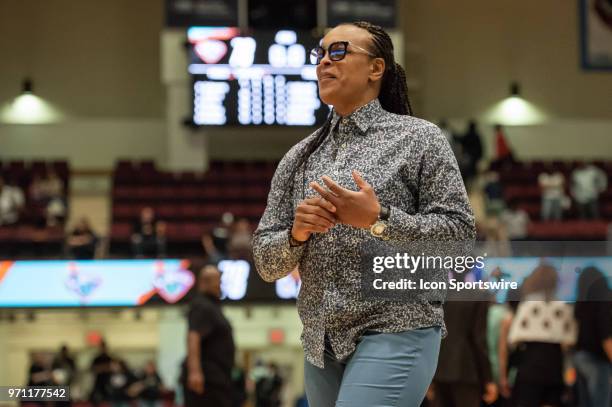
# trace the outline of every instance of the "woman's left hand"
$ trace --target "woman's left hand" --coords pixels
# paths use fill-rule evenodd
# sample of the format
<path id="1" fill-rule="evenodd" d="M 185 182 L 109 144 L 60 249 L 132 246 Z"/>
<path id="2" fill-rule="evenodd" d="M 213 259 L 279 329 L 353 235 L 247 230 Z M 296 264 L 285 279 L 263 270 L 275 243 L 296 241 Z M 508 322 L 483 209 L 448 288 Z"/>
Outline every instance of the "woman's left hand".
<path id="1" fill-rule="evenodd" d="M 315 182 L 310 182 L 310 187 L 317 191 L 322 197 L 333 204 L 336 208 L 335 214 L 338 222 L 360 228 L 369 228 L 378 218 L 380 210 L 380 205 L 374 190 L 356 171 L 352 171 L 352 175 L 355 182 L 359 188 L 359 191 L 353 191 L 345 188 L 339 185 L 327 176 L 323 176 L 322 179 L 328 189 L 324 188 Z"/>

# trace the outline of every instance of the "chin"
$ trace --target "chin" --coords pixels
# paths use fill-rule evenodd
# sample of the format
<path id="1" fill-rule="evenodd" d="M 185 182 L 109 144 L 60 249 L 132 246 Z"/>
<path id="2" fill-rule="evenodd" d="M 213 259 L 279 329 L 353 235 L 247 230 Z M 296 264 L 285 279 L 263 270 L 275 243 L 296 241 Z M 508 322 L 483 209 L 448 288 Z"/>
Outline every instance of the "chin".
<path id="1" fill-rule="evenodd" d="M 323 90 L 319 89 L 319 97 L 322 102 L 328 105 L 334 105 L 334 93 L 331 89 L 327 89 Z"/>

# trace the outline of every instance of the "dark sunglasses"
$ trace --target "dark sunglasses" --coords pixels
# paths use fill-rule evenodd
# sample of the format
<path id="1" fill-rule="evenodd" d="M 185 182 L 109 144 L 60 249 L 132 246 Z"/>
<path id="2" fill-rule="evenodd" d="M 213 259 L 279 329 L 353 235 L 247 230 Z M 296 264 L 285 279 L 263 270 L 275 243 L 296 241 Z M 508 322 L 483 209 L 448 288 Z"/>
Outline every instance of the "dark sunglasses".
<path id="1" fill-rule="evenodd" d="M 327 53 L 331 61 L 338 61 L 343 60 L 347 53 L 355 52 L 348 50 L 348 45 L 350 44 L 352 48 L 362 51 L 362 53 L 366 54 L 372 57 L 377 57 L 369 51 L 363 48 L 349 43 L 348 41 L 340 41 L 338 42 L 334 42 L 329 45 L 327 51 L 323 47 L 319 46 L 312 49 L 310 53 L 310 62 L 314 65 L 318 65 Z"/>

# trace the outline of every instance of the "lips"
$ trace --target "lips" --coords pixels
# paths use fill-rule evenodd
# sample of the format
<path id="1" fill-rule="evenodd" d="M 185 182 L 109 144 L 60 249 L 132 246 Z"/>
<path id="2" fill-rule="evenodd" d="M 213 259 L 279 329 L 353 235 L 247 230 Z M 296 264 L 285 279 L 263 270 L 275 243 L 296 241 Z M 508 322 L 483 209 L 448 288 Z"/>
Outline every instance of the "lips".
<path id="1" fill-rule="evenodd" d="M 323 74 L 319 76 L 319 80 L 321 81 L 329 79 L 335 79 L 337 78 L 333 75 L 329 74 Z"/>

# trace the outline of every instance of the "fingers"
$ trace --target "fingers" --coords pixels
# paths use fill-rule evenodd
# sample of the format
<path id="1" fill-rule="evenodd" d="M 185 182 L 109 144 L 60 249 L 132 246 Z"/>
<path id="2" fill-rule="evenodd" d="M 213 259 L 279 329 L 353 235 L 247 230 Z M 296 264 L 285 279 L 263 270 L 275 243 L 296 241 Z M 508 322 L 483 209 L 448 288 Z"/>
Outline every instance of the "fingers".
<path id="1" fill-rule="evenodd" d="M 347 190 L 332 180 L 330 177 L 326 176 L 322 176 L 322 180 L 333 194 L 337 196 L 342 196 Z"/>
<path id="2" fill-rule="evenodd" d="M 352 173 L 353 179 L 354 179 L 357 186 L 362 190 L 370 187 L 370 186 L 361 176 L 356 170 L 353 170 Z"/>
<path id="3" fill-rule="evenodd" d="M 335 206 L 337 206 L 339 202 L 339 198 L 328 190 L 322 187 L 317 183 L 316 182 L 312 182 L 308 185 L 312 188 L 317 192 L 326 200 L 330 202 Z"/>
<path id="4" fill-rule="evenodd" d="M 330 212 L 324 208 L 316 205 L 310 205 L 306 204 L 304 205 L 300 205 L 297 210 L 298 213 L 308 214 L 320 216 L 320 217 L 324 218 L 331 223 L 334 224 L 336 223 L 336 219 L 333 213 Z"/>
<path id="5" fill-rule="evenodd" d="M 311 228 L 316 227 L 320 229 L 315 230 L 319 232 L 323 230 L 326 232 L 327 230 L 335 225 L 335 222 L 324 217 L 315 214 L 301 213 L 296 215 L 295 220 L 300 223 L 306 226 Z"/>
<path id="6" fill-rule="evenodd" d="M 333 204 L 322 197 L 317 197 L 315 198 L 309 198 L 303 201 L 305 203 L 309 205 L 312 205 L 319 206 L 327 210 L 332 213 L 336 211 L 336 207 Z"/>

